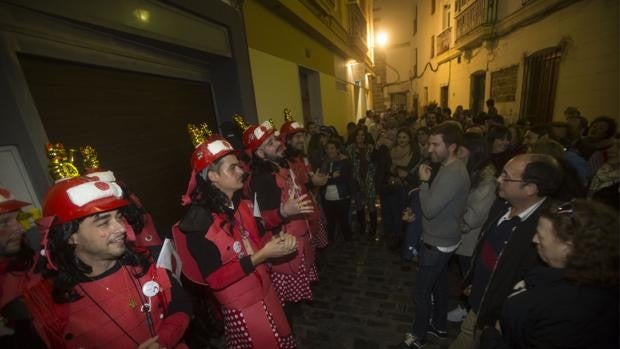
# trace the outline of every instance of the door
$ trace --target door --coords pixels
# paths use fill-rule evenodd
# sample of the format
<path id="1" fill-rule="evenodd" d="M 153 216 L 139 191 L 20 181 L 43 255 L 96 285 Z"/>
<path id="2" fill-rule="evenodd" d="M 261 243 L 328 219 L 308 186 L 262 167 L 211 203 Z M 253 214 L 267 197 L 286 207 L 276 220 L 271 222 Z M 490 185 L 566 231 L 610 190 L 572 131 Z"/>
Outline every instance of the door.
<path id="1" fill-rule="evenodd" d="M 318 72 L 303 67 L 299 67 L 299 76 L 301 95 L 302 109 L 304 122 L 312 121 L 322 123 L 322 109 L 320 89 L 320 77 Z"/>
<path id="2" fill-rule="evenodd" d="M 478 115 L 480 112 L 484 111 L 485 86 L 486 78 L 486 72 L 482 71 L 471 74 L 470 83 L 470 107 L 471 115 L 474 116 Z"/>
<path id="3" fill-rule="evenodd" d="M 98 152 L 102 168 L 114 171 L 118 179 L 126 183 L 140 198 L 158 226 L 169 227 L 182 216 L 183 210 L 180 204 L 180 196 L 185 192 L 190 173 L 189 158 L 193 148 L 187 132 L 187 123 L 207 122 L 213 131 L 218 129 L 210 85 L 205 83 L 88 65 L 27 55 L 19 55 L 20 64 L 49 141 L 64 143 L 65 147 L 75 148 L 91 144 Z"/>
<path id="4" fill-rule="evenodd" d="M 521 113 L 520 117 L 529 120 L 534 124 L 549 123 L 553 118 L 553 111 L 561 54 L 560 48 L 549 48 L 535 53 L 527 57 L 525 61 L 523 90 L 522 97 Z"/>
<path id="5" fill-rule="evenodd" d="M 440 88 L 440 106 L 443 108 L 448 108 L 449 88 L 448 86 L 443 86 L 441 87 Z"/>

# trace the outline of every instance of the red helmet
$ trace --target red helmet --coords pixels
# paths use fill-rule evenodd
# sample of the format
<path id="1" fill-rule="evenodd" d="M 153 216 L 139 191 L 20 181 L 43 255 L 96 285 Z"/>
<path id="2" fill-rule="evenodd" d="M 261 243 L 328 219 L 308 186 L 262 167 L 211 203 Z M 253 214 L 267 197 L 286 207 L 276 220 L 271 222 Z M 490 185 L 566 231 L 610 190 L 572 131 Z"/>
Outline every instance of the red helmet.
<path id="1" fill-rule="evenodd" d="M 214 135 L 198 145 L 195 149 L 192 155 L 191 162 L 192 169 L 197 173 L 201 171 L 219 159 L 235 151 L 231 144 L 220 136 L 218 135 Z"/>
<path id="2" fill-rule="evenodd" d="M 295 121 L 291 120 L 286 122 L 281 126 L 280 131 L 280 135 L 281 139 L 285 144 L 286 142 L 288 137 L 291 136 L 296 133 L 300 132 L 304 132 L 306 131 L 304 127 L 299 123 Z"/>
<path id="3" fill-rule="evenodd" d="M 75 177 L 57 182 L 47 193 L 43 202 L 43 217 L 54 217 L 53 224 L 62 224 L 98 213 L 112 210 L 129 205 L 128 201 L 124 199 L 122 189 L 116 183 L 100 181 L 98 179 L 83 177 Z"/>
<path id="4" fill-rule="evenodd" d="M 275 131 L 269 121 L 266 121 L 261 124 L 256 126 L 254 125 L 248 127 L 243 134 L 242 138 L 245 148 L 251 151 L 258 149 Z"/>
<path id="5" fill-rule="evenodd" d="M 191 194 L 195 189 L 197 185 L 196 180 L 196 175 L 219 159 L 231 153 L 236 153 L 236 150 L 232 147 L 230 143 L 217 134 L 213 134 L 212 136 L 198 144 L 192 154 L 191 161 L 192 171 L 186 192 L 182 197 L 182 205 L 187 205 L 191 203 Z"/>
<path id="6" fill-rule="evenodd" d="M 12 193 L 7 189 L 3 187 L 0 187 L 0 214 L 6 213 L 10 212 L 15 211 L 25 206 L 31 205 L 29 203 L 17 200 L 16 200 Z"/>

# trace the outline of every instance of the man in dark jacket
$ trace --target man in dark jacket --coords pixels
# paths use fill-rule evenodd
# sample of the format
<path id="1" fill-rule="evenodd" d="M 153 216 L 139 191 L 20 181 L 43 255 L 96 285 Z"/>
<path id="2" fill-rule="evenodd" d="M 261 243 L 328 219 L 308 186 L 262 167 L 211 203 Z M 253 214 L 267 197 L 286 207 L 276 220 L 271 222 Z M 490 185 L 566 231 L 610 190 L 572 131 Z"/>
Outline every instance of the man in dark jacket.
<path id="1" fill-rule="evenodd" d="M 524 274 L 539 263 L 536 250 L 531 242 L 536 230 L 540 207 L 546 203 L 546 199 L 557 191 L 562 180 L 563 173 L 557 161 L 550 156 L 538 154 L 526 154 L 514 157 L 505 166 L 498 179 L 498 199 L 493 206 L 485 223 L 472 259 L 472 263 L 465 278 L 465 285 L 469 285 L 464 292 L 468 295 L 471 308 L 461 327 L 459 335 L 451 345 L 450 349 L 469 348 L 477 347 L 481 328 L 487 326 L 494 326 L 500 315 L 502 304 L 517 282 L 523 278 Z"/>

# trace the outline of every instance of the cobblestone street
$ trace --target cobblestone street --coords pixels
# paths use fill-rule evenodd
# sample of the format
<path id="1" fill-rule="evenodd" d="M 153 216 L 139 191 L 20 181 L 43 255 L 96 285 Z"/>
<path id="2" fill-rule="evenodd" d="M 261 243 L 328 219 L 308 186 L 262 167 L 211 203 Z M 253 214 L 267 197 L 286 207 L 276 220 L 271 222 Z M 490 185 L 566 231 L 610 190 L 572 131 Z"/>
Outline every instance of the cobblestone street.
<path id="1" fill-rule="evenodd" d="M 382 241 L 373 241 L 369 243 L 363 239 L 349 243 L 339 242 L 323 251 L 319 258 L 320 282 L 315 288 L 315 301 L 302 306 L 302 315 L 295 317 L 293 324 L 300 348 L 342 348 L 371 349 L 388 348 L 399 343 L 403 338 L 404 333 L 410 331 L 413 321 L 414 311 L 412 295 L 415 279 L 415 263 L 403 264 L 398 254 L 387 249 Z M 456 336 L 459 324 L 449 323 L 449 334 L 451 339 L 441 340 L 430 337 L 426 348 L 447 348 L 452 338 Z M 453 296 L 457 294 L 456 267 L 449 275 Z M 458 300 L 453 297 L 454 305 Z"/>

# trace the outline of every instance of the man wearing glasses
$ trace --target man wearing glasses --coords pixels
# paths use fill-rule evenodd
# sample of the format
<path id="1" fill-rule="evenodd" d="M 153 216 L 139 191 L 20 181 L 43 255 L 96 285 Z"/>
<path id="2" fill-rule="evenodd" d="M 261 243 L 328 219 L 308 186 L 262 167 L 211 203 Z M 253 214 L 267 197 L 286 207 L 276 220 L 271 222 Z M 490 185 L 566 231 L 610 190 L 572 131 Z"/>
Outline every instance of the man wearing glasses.
<path id="1" fill-rule="evenodd" d="M 482 328 L 486 326 L 494 326 L 499 317 L 503 302 L 526 272 L 539 263 L 536 251 L 531 242 L 536 230 L 540 209 L 559 188 L 564 175 L 558 162 L 548 155 L 536 154 L 525 154 L 514 157 L 506 164 L 498 179 L 498 199 L 490 210 L 488 218 L 483 226 L 477 246 L 472 258 L 472 263 L 465 277 L 464 285 L 469 285 L 463 292 L 468 295 L 471 308 L 461 327 L 461 331 L 450 347 L 452 349 L 477 347 Z"/>

